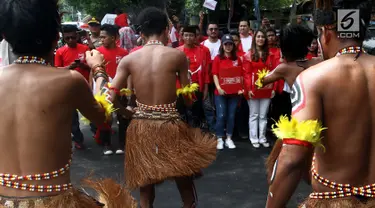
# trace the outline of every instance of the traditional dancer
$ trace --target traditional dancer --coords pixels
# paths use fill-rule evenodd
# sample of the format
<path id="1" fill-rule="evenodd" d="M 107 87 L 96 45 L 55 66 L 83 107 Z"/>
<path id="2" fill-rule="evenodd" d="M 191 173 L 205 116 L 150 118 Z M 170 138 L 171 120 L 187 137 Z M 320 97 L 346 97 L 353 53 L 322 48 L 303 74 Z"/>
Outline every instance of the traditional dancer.
<path id="1" fill-rule="evenodd" d="M 372 0 L 352 0 L 330 1 L 316 0 L 316 10 L 314 16 L 319 35 L 318 40 L 323 56 L 327 60 L 304 71 L 298 76 L 293 88 L 297 100 L 293 105 L 293 117 L 291 121 L 286 118 L 281 118 L 274 129 L 275 134 L 283 141 L 283 146 L 274 167 L 270 182 L 268 198 L 266 207 L 285 207 L 296 188 L 301 178 L 308 172 L 308 168 L 311 164 L 311 183 L 314 191 L 300 207 L 346 207 L 351 208 L 375 207 L 375 196 L 374 187 L 375 177 L 373 173 L 375 167 L 373 151 L 375 147 L 373 142 L 374 138 L 373 134 L 375 116 L 372 112 L 375 94 L 373 88 L 373 84 L 375 80 L 374 69 L 375 58 L 363 53 L 361 46 L 366 33 L 371 14 Z M 341 23 L 336 24 L 338 19 L 336 15 L 340 9 L 359 9 L 359 38 L 340 38 L 337 30 Z M 321 140 L 322 124 L 328 128 L 323 133 L 324 139 Z"/>
<path id="2" fill-rule="evenodd" d="M 3 0 L 0 9 L 0 31 L 15 53 L 19 58 L 12 64 L 6 67 L 0 68 L 1 74 L 0 94 L 5 98 L 0 109 L 1 114 L 0 141 L 0 207 L 15 208 L 44 208 L 94 208 L 104 206 L 71 185 L 70 178 L 71 154 L 72 145 L 70 137 L 72 116 L 71 111 L 78 109 L 99 126 L 110 118 L 111 105 L 102 95 L 98 95 L 100 104 L 94 99 L 87 81 L 76 71 L 57 69 L 49 65 L 53 59 L 54 48 L 57 44 L 60 27 L 60 17 L 58 12 L 57 1 L 36 0 L 32 1 L 23 1 Z M 96 187 L 101 183 L 100 196 L 108 202 L 107 206 L 112 207 L 120 203 L 125 207 L 136 207 L 128 192 L 111 180 L 98 181 L 90 181 L 90 184 Z M 107 76 L 102 69 L 95 67 L 96 71 L 97 81 L 99 85 Z"/>
<path id="3" fill-rule="evenodd" d="M 188 74 L 188 65 L 186 57 L 183 52 L 164 46 L 168 41 L 168 18 L 164 12 L 155 8 L 147 8 L 138 15 L 142 33 L 148 41 L 143 48 L 123 58 L 110 88 L 112 99 L 115 100 L 118 90 L 124 86 L 129 75 L 131 75 L 136 93 L 138 107 L 134 115 L 127 132 L 125 167 L 125 178 L 127 186 L 132 189 L 140 188 L 141 198 L 141 208 L 147 208 L 152 207 L 154 199 L 154 184 L 162 182 L 163 180 L 175 178 L 183 200 L 184 208 L 195 207 L 197 203 L 195 193 L 192 175 L 199 173 L 201 169 L 207 167 L 216 157 L 216 142 L 209 134 L 205 135 L 198 129 L 192 129 L 184 122 L 180 118 L 176 109 L 176 74 L 177 72 L 183 89 L 177 90 L 179 95 L 181 93 L 188 97 L 196 90 L 194 85 L 189 85 Z"/>

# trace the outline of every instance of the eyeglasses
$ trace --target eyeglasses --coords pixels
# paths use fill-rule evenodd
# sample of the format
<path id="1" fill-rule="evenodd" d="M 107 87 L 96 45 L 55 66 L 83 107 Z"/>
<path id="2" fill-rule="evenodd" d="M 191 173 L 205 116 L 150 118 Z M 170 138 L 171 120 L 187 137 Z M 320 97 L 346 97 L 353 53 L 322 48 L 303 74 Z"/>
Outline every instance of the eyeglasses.
<path id="1" fill-rule="evenodd" d="M 217 31 L 219 29 L 217 28 L 209 28 L 210 31 Z"/>

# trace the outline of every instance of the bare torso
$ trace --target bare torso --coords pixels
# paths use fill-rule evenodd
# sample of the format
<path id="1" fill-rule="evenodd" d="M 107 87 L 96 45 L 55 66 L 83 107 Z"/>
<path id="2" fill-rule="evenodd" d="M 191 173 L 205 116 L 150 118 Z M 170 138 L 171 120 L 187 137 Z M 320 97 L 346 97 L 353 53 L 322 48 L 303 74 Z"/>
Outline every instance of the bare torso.
<path id="1" fill-rule="evenodd" d="M 180 76 L 181 83 L 186 85 L 188 81 L 187 76 L 187 66 L 186 57 L 184 53 L 172 48 L 160 46 L 144 46 L 143 48 L 125 57 L 119 67 L 120 68 L 125 68 L 131 76 L 137 99 L 140 102 L 147 105 L 168 104 L 176 101 L 176 72 L 180 73 L 181 71 L 186 74 Z"/>
<path id="2" fill-rule="evenodd" d="M 71 157 L 71 128 L 73 111 L 78 108 L 88 114 L 91 119 L 95 115 L 94 121 L 104 120 L 104 115 L 100 113 L 87 83 L 81 75 L 75 72 L 64 69 L 60 69 L 38 65 L 16 65 L 0 68 L 0 94 L 4 99 L 0 108 L 1 117 L 0 134 L 0 173 L 16 174 L 21 176 L 48 173 L 64 167 L 68 162 Z M 59 193 L 42 193 L 23 191 L 15 189 L 0 187 L 0 195 L 21 197 L 24 196 L 31 196 L 54 195 Z M 23 183 L 42 185 L 58 185 L 70 182 L 70 176 L 69 171 L 61 176 L 50 180 L 25 182 L 26 181 L 19 181 Z M 85 104 L 85 108 L 80 108 Z"/>
<path id="3" fill-rule="evenodd" d="M 375 69 L 375 57 L 363 54 L 354 62 L 354 55 L 343 55 L 338 58 L 336 57 L 315 66 L 308 70 L 303 75 L 315 80 L 317 89 L 322 98 L 323 112 L 323 125 L 329 128 L 324 133 L 323 145 L 327 148 L 325 152 L 318 148 L 316 149 L 317 160 L 317 170 L 320 175 L 332 181 L 339 183 L 348 183 L 354 186 L 361 186 L 375 183 L 375 110 Z M 316 180 L 312 179 L 312 185 L 315 191 L 334 191 L 318 183 Z"/>

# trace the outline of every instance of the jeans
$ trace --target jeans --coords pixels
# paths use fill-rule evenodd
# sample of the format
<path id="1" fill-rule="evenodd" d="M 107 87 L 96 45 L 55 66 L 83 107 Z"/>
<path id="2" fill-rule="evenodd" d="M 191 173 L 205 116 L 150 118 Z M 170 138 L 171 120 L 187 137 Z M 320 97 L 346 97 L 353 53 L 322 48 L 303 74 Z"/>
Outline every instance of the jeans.
<path id="1" fill-rule="evenodd" d="M 214 91 L 215 87 L 213 84 L 209 84 L 208 87 L 209 87 L 208 92 L 207 98 L 204 100 L 203 101 L 203 108 L 206 120 L 208 125 L 209 131 L 210 133 L 214 133 L 216 124 L 215 123 L 215 104 L 214 102 L 215 98 Z"/>
<path id="2" fill-rule="evenodd" d="M 216 113 L 216 135 L 219 139 L 225 136 L 224 129 L 225 127 L 226 129 L 227 136 L 232 136 L 233 134 L 236 110 L 240 97 L 238 96 L 225 96 L 215 95 Z"/>
<path id="3" fill-rule="evenodd" d="M 267 121 L 267 114 L 268 112 L 271 99 L 249 99 L 248 102 L 250 115 L 249 116 L 249 133 L 250 141 L 253 143 L 266 143 L 267 141 L 266 137 Z M 259 137 L 258 134 L 258 126 L 259 128 Z"/>
<path id="4" fill-rule="evenodd" d="M 119 122 L 118 132 L 118 136 L 119 148 L 123 150 L 125 149 L 126 133 L 126 132 L 128 128 L 130 123 L 130 119 L 126 119 L 121 116 L 122 115 L 117 114 L 117 118 Z"/>
<path id="5" fill-rule="evenodd" d="M 83 143 L 84 139 L 84 137 L 80 129 L 80 126 L 78 112 L 79 111 L 75 110 L 73 112 L 72 128 L 72 132 L 71 132 L 73 135 L 72 140 L 75 142 L 79 143 Z"/>

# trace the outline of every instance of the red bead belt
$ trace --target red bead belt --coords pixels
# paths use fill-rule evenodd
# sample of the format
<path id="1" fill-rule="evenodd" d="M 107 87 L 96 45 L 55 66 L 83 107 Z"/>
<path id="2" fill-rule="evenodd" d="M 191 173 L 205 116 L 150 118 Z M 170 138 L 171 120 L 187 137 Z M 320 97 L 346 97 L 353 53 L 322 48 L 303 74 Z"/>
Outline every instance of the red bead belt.
<path id="1" fill-rule="evenodd" d="M 156 105 L 151 106 L 140 103 L 141 102 L 136 101 L 136 103 L 138 107 L 141 111 L 149 111 L 166 112 L 177 112 L 176 106 L 176 102 L 170 104 L 166 104 Z"/>
<path id="2" fill-rule="evenodd" d="M 0 173 L 0 186 L 4 186 L 10 188 L 17 189 L 34 192 L 58 192 L 67 190 L 73 187 L 71 183 L 58 185 L 35 185 L 27 184 L 16 182 L 17 181 L 30 181 L 49 180 L 60 176 L 66 173 L 70 168 L 70 167 L 72 160 L 70 159 L 68 163 L 62 168 L 56 171 L 54 171 L 47 173 L 22 176 L 21 176 L 13 174 L 8 174 Z"/>
<path id="3" fill-rule="evenodd" d="M 361 196 L 366 197 L 375 198 L 375 184 L 368 185 L 360 187 L 354 187 L 349 184 L 342 184 L 334 182 L 331 181 L 319 175 L 315 167 L 315 155 L 314 155 L 312 163 L 312 169 L 311 169 L 313 177 L 316 180 L 321 184 L 327 187 L 337 190 L 338 191 L 332 192 L 315 192 L 310 194 L 310 198 L 317 199 L 330 199 L 347 197 L 352 196 Z"/>

